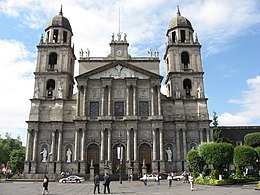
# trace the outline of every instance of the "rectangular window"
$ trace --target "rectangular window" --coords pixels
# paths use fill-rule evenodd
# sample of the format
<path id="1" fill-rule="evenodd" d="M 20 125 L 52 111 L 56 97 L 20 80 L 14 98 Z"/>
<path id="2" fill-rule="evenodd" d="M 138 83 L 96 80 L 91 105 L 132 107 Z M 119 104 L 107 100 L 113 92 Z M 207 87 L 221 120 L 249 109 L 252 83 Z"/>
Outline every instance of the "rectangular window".
<path id="1" fill-rule="evenodd" d="M 149 102 L 147 101 L 139 101 L 139 116 L 144 117 L 148 117 L 149 115 Z"/>
<path id="2" fill-rule="evenodd" d="M 175 42 L 176 38 L 176 32 L 174 32 L 176 31 L 172 32 L 172 42 Z"/>
<path id="3" fill-rule="evenodd" d="M 180 33 L 181 31 L 181 42 L 185 42 L 185 30 L 181 30 Z"/>
<path id="4" fill-rule="evenodd" d="M 89 112 L 90 117 L 98 117 L 99 115 L 99 102 L 97 101 L 92 101 L 94 102 L 90 102 L 90 114 Z"/>
<path id="5" fill-rule="evenodd" d="M 67 41 L 67 32 L 65 31 L 63 31 L 63 43 L 66 43 Z"/>
<path id="6" fill-rule="evenodd" d="M 58 41 L 58 31 L 59 30 L 55 29 L 53 35 L 53 43 L 57 43 Z"/>
<path id="7" fill-rule="evenodd" d="M 124 102 L 120 102 L 122 101 L 118 102 L 115 102 L 114 107 L 114 116 L 124 116 Z"/>

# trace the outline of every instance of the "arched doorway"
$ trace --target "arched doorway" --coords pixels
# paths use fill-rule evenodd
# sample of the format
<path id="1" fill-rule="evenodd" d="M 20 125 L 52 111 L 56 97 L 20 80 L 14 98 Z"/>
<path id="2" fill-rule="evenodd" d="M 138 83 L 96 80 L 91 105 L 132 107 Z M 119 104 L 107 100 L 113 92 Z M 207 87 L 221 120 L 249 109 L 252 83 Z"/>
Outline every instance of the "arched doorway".
<path id="1" fill-rule="evenodd" d="M 114 173 L 118 173 L 119 175 L 120 171 L 120 164 L 121 164 L 121 173 L 125 174 L 126 172 L 126 164 L 125 166 L 126 158 L 126 151 L 124 145 L 121 144 L 121 155 L 122 159 L 121 163 L 120 163 L 120 159 L 119 156 L 120 158 L 119 152 L 120 154 L 120 145 L 119 143 L 117 144 L 113 147 L 113 155 L 112 172 Z"/>
<path id="2" fill-rule="evenodd" d="M 92 144 L 88 147 L 87 152 L 87 173 L 90 173 L 90 170 L 91 160 L 93 160 L 94 171 L 95 173 L 99 173 L 99 162 L 100 162 L 99 158 L 100 154 L 99 152 L 99 148 L 96 144 Z"/>
<path id="3" fill-rule="evenodd" d="M 139 171 L 141 172 L 141 169 L 143 165 L 143 160 L 145 160 L 145 163 L 147 167 L 147 173 L 151 173 L 152 171 L 152 167 L 151 152 L 151 147 L 147 144 L 142 144 L 139 148 L 139 169 L 140 169 Z"/>

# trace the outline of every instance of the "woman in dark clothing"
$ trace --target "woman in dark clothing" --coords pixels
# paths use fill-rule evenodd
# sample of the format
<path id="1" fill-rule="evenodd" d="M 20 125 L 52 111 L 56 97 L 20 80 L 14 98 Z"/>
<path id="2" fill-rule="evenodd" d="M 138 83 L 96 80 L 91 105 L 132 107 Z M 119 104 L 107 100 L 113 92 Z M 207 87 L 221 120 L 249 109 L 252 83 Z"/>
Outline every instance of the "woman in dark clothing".
<path id="1" fill-rule="evenodd" d="M 49 194 L 48 187 L 49 180 L 47 176 L 45 174 L 43 182 L 43 190 L 42 194 L 44 195 L 46 194 L 44 193 Z"/>

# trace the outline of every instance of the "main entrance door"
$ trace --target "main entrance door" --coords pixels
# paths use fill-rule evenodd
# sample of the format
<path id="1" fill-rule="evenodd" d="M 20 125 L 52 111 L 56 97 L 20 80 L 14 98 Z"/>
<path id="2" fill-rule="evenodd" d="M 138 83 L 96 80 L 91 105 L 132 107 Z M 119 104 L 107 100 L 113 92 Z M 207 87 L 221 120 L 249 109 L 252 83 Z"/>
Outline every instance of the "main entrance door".
<path id="1" fill-rule="evenodd" d="M 151 147 L 147 144 L 142 144 L 139 149 L 139 170 L 140 168 L 139 172 L 141 172 L 141 167 L 143 166 L 143 162 L 144 160 L 147 167 L 147 173 L 151 173 L 152 172 L 152 168 L 151 166 L 152 162 L 151 157 Z"/>
<path id="2" fill-rule="evenodd" d="M 99 151 L 99 147 L 97 145 L 93 144 L 89 146 L 87 150 L 88 151 L 87 154 L 87 173 L 90 173 L 90 170 L 91 160 L 93 160 L 94 171 L 95 173 L 99 173 L 99 160 L 100 162 L 99 158 L 100 154 Z"/>

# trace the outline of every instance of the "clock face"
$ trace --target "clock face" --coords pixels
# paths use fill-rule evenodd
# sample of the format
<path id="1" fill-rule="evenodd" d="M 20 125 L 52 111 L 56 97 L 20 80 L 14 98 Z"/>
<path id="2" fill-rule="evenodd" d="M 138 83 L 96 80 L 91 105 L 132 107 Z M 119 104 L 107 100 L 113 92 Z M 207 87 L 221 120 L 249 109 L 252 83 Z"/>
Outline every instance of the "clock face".
<path id="1" fill-rule="evenodd" d="M 118 56 L 122 56 L 123 52 L 122 48 L 117 48 L 116 51 L 116 55 Z"/>

